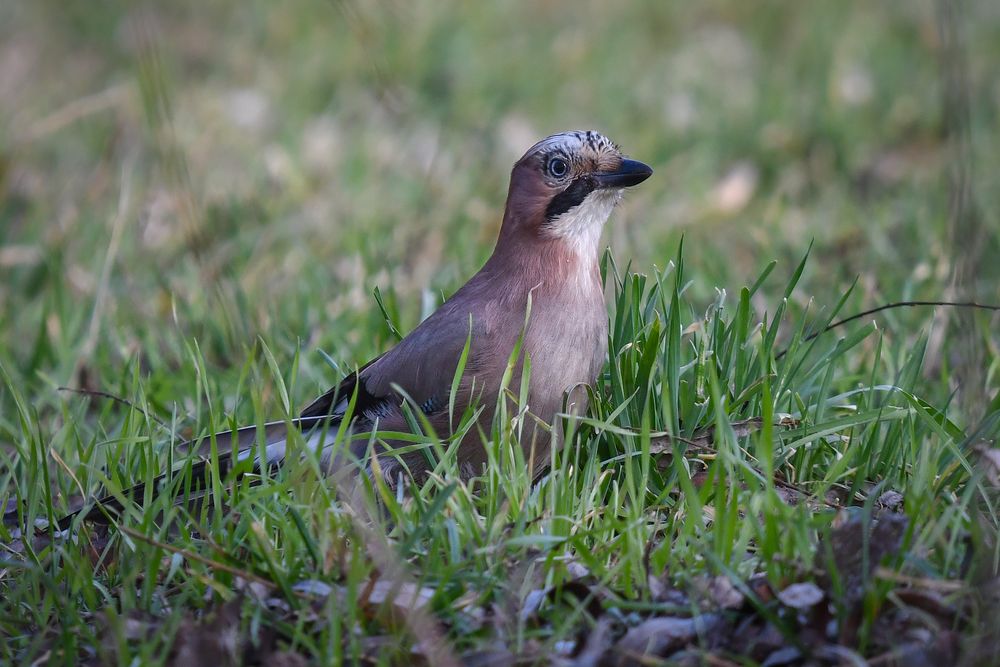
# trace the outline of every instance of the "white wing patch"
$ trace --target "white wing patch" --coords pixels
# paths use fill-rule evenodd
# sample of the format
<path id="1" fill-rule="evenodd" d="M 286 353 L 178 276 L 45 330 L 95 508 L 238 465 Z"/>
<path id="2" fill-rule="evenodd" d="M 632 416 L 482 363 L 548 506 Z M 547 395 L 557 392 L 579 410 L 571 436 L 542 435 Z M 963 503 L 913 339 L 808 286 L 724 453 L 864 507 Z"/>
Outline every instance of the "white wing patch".
<path id="1" fill-rule="evenodd" d="M 303 434 L 303 443 L 309 452 L 327 451 L 334 444 L 339 426 L 332 426 L 325 428 L 321 425 Z M 286 458 L 288 443 L 286 437 L 266 445 L 265 450 L 266 466 L 273 466 L 282 463 Z M 252 447 L 238 453 L 237 461 L 248 460 L 252 455 L 256 466 L 263 467 L 258 447 Z M 320 458 L 325 461 L 325 456 Z"/>

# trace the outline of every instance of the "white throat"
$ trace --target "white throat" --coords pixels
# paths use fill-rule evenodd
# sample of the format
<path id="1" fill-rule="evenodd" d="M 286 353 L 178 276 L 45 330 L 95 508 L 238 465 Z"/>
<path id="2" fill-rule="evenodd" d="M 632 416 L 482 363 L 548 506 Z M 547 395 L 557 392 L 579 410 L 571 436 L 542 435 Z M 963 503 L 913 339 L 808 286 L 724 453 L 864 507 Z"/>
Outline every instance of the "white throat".
<path id="1" fill-rule="evenodd" d="M 600 240 L 603 228 L 615 206 L 622 198 L 622 190 L 595 190 L 586 197 L 583 202 L 552 220 L 549 226 L 550 234 L 563 240 L 581 260 L 594 261 L 598 258 Z"/>

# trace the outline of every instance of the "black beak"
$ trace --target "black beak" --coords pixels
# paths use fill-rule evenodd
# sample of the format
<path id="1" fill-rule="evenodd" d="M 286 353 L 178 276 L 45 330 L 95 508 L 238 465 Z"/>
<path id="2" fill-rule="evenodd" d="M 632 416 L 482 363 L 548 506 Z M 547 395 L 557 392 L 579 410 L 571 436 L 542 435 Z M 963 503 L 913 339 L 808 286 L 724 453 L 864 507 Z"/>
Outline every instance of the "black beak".
<path id="1" fill-rule="evenodd" d="M 642 162 L 629 159 L 624 159 L 616 171 L 610 172 L 600 172 L 593 175 L 600 188 L 622 188 L 634 186 L 646 180 L 653 172 L 651 168 Z"/>

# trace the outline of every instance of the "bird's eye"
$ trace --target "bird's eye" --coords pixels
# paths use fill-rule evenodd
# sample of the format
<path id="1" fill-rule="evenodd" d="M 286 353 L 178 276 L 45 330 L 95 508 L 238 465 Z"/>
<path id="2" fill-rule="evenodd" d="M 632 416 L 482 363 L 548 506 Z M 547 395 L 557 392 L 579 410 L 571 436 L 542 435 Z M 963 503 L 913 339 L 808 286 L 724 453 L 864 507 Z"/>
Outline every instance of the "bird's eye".
<path id="1" fill-rule="evenodd" d="M 550 175 L 556 178 L 563 178 L 568 173 L 569 169 L 567 162 L 564 159 L 556 157 L 551 159 L 548 163 L 547 168 Z"/>

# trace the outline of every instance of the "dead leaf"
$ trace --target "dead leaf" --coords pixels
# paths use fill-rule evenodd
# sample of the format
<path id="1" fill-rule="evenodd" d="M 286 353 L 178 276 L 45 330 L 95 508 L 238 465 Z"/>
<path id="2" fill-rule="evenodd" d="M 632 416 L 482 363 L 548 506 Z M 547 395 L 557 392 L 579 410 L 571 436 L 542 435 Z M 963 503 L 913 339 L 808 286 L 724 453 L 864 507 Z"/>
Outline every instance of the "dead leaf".
<path id="1" fill-rule="evenodd" d="M 741 608 L 745 601 L 744 595 L 736 588 L 729 577 L 725 575 L 717 575 L 707 579 L 696 579 L 692 587 L 702 595 L 708 598 L 714 608 L 722 610 L 733 610 Z"/>
<path id="2" fill-rule="evenodd" d="M 362 605 L 368 609 L 370 613 L 375 614 L 388 613 L 389 619 L 397 623 L 402 623 L 411 611 L 422 609 L 428 605 L 436 591 L 428 587 L 423 587 L 407 582 L 395 582 L 384 579 L 377 579 L 367 590 L 362 599 Z"/>
<path id="3" fill-rule="evenodd" d="M 870 657 L 866 664 L 873 667 L 933 667 L 960 664 L 959 657 L 960 640 L 957 633 L 944 629 L 936 629 L 932 631 L 927 627 L 914 626 L 910 623 L 913 619 L 896 618 L 888 624 L 881 623 L 873 636 L 885 652 Z M 993 661 L 986 662 L 971 660 L 961 664 L 997 664 Z"/>
<path id="4" fill-rule="evenodd" d="M 280 651 L 269 654 L 261 664 L 265 664 L 269 667 L 307 667 L 310 663 L 304 655 L 290 651 Z"/>
<path id="5" fill-rule="evenodd" d="M 662 578 L 648 575 L 649 596 L 651 601 L 665 605 L 668 604 L 676 606 L 678 610 L 685 609 L 690 609 L 690 601 L 687 595 L 672 585 L 666 576 Z"/>
<path id="6" fill-rule="evenodd" d="M 597 622 L 591 631 L 586 634 L 586 639 L 580 651 L 572 661 L 560 663 L 571 667 L 595 667 L 603 663 L 602 658 L 606 656 L 610 648 L 611 622 L 607 616 Z"/>
<path id="7" fill-rule="evenodd" d="M 745 656 L 753 660 L 762 661 L 788 645 L 788 641 L 779 629 L 773 624 L 752 613 L 746 615 L 743 621 L 727 632 L 722 646 L 728 651 Z"/>
<path id="8" fill-rule="evenodd" d="M 906 515 L 887 513 L 878 518 L 866 517 L 859 513 L 842 512 L 839 524 L 830 532 L 829 541 L 833 557 L 823 582 L 824 587 L 829 587 L 835 578 L 839 580 L 847 600 L 857 602 L 861 600 L 874 570 L 884 558 L 899 551 L 908 523 Z"/>
<path id="9" fill-rule="evenodd" d="M 722 625 L 722 617 L 716 614 L 704 614 L 690 618 L 666 617 L 654 617 L 629 630 L 609 651 L 613 659 L 604 661 L 604 664 L 621 666 L 643 664 L 640 658 L 651 657 L 665 658 L 695 641 L 699 635 L 710 635 Z"/>
<path id="10" fill-rule="evenodd" d="M 754 594 L 760 603 L 767 603 L 776 598 L 773 589 L 765 574 L 759 573 L 750 577 L 747 584 L 750 589 Z"/>
<path id="11" fill-rule="evenodd" d="M 815 584 L 811 582 L 804 582 L 792 584 L 777 594 L 777 596 L 780 602 L 786 606 L 801 611 L 805 611 L 813 607 L 821 602 L 825 596 L 822 590 Z"/>
<path id="12" fill-rule="evenodd" d="M 302 580 L 292 585 L 292 590 L 297 593 L 322 598 L 329 597 L 335 590 L 333 586 L 325 582 L 317 580 Z"/>
<path id="13" fill-rule="evenodd" d="M 524 600 L 518 613 L 518 617 L 522 622 L 526 622 L 536 614 L 540 607 L 543 600 L 545 600 L 550 589 L 533 589 L 526 595 Z"/>
<path id="14" fill-rule="evenodd" d="M 779 499 L 785 504 L 791 506 L 797 506 L 804 498 L 804 494 L 796 488 L 786 484 L 775 484 L 774 490 Z"/>
<path id="15" fill-rule="evenodd" d="M 515 656 L 507 649 L 503 647 L 473 651 L 462 655 L 460 659 L 463 667 L 508 667 L 515 664 Z"/>
<path id="16" fill-rule="evenodd" d="M 567 574 L 574 579 L 582 579 L 591 575 L 590 570 L 583 564 L 576 560 L 569 560 L 566 564 Z"/>
<path id="17" fill-rule="evenodd" d="M 240 634 L 241 611 L 243 599 L 238 596 L 216 610 L 211 619 L 206 622 L 197 622 L 190 619 L 185 620 L 178 631 L 171 652 L 173 657 L 168 664 L 174 667 L 223 667 L 240 664 L 246 638 Z"/>
<path id="18" fill-rule="evenodd" d="M 973 448 L 980 455 L 980 466 L 984 472 L 986 478 L 990 485 L 995 487 L 1000 486 L 1000 448 L 990 447 L 985 442 Z"/>
<path id="19" fill-rule="evenodd" d="M 902 493 L 894 490 L 889 490 L 880 495 L 876 502 L 877 506 L 883 510 L 897 513 L 902 512 L 905 498 Z"/>
<path id="20" fill-rule="evenodd" d="M 800 650 L 793 646 L 786 646 L 772 652 L 761 664 L 761 667 L 783 667 L 786 665 L 800 664 L 802 654 Z"/>

